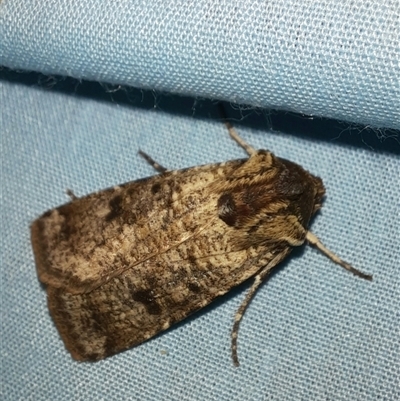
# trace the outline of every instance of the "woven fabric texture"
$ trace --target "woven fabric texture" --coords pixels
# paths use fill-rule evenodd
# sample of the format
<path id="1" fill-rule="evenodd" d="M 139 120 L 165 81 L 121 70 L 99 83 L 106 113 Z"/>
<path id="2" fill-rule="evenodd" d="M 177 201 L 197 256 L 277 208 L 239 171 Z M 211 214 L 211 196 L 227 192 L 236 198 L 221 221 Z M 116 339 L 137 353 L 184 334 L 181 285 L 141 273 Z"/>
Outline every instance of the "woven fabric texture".
<path id="1" fill-rule="evenodd" d="M 39 74 L 34 85 L 26 83 L 26 74 L 0 75 L 1 111 L 1 288 L 0 399 L 5 400 L 146 400 L 316 400 L 355 401 L 398 400 L 400 393 L 400 274 L 400 169 L 398 141 L 384 150 L 371 149 L 362 133 L 354 136 L 352 146 L 342 140 L 352 122 L 399 129 L 398 28 L 399 3 L 394 1 L 291 2 L 223 1 L 19 1 L 4 0 L 0 3 L 2 64 L 11 68 L 191 95 L 198 99 L 154 95 L 154 100 L 146 103 L 150 93 L 124 89 L 103 97 L 88 90 L 81 94 L 79 80 L 68 84 L 76 87 L 58 89 L 63 77 L 43 80 Z M 310 247 L 299 248 L 270 277 L 248 308 L 239 333 L 240 368 L 233 367 L 230 354 L 230 333 L 234 314 L 249 287 L 249 282 L 199 313 L 140 346 L 98 363 L 76 363 L 68 355 L 47 311 L 45 292 L 37 280 L 29 235 L 29 224 L 44 211 L 68 201 L 65 190 L 72 189 L 78 196 L 155 173 L 136 153 L 141 148 L 163 165 L 174 169 L 244 157 L 244 153 L 229 137 L 219 118 L 212 118 L 199 97 L 217 98 L 347 120 L 335 141 L 328 137 L 329 125 L 310 136 L 300 134 L 301 121 L 289 134 L 268 129 L 268 118 L 263 125 L 251 123 L 258 115 L 241 109 L 249 118 L 234 122 L 244 139 L 257 148 L 268 148 L 280 156 L 295 161 L 322 178 L 328 192 L 322 210 L 310 226 L 326 245 L 358 268 L 374 275 L 373 283 L 356 278 Z M 125 101 L 116 100 L 122 91 Z"/>
<path id="2" fill-rule="evenodd" d="M 107 0 L 99 2 L 94 0 L 4 0 L 1 5 L 3 39 L 0 43 L 4 65 L 14 69 L 24 69 L 91 80 L 224 100 L 256 106 L 294 111 L 308 115 L 321 116 L 383 128 L 400 128 L 400 87 L 399 83 L 400 37 L 400 8 L 398 0 L 363 1 L 299 0 L 280 1 L 240 0 L 157 0 L 153 1 L 131 0 Z"/>

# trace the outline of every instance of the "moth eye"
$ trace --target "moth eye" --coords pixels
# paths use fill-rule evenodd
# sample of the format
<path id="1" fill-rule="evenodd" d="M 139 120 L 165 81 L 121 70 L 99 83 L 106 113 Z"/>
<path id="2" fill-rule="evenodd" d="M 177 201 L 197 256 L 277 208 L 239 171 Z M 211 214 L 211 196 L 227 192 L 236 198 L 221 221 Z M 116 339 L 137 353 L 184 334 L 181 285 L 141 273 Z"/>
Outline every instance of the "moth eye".
<path id="1" fill-rule="evenodd" d="M 236 205 L 234 200 L 231 194 L 223 194 L 218 200 L 218 214 L 220 219 L 224 221 L 227 225 L 232 226 L 236 225 L 237 218 L 237 214 Z"/>

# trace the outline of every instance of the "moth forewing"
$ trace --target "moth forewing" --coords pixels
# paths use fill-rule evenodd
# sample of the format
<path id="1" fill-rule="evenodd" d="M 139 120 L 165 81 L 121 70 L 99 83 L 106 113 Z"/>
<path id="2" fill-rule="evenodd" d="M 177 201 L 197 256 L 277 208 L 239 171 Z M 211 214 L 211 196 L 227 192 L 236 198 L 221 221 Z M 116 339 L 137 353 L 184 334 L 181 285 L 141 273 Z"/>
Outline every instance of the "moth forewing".
<path id="1" fill-rule="evenodd" d="M 268 151 L 256 151 L 232 133 L 230 126 L 231 136 L 250 153 L 250 158 L 168 172 L 148 156 L 143 156 L 163 174 L 115 187 L 80 198 L 74 198 L 67 204 L 49 211 L 32 223 L 31 230 L 32 244 L 39 278 L 47 287 L 49 309 L 66 347 L 77 360 L 98 360 L 139 344 L 203 307 L 235 286 L 254 276 L 254 283 L 236 315 L 232 333 L 232 357 L 237 366 L 237 333 L 241 318 L 252 296 L 273 267 L 288 255 L 292 247 L 300 245 L 307 239 L 338 263 L 332 256 L 308 230 L 308 224 L 313 214 L 320 208 L 324 190 L 321 179 L 310 174 L 297 164 L 278 158 Z"/>
<path id="2" fill-rule="evenodd" d="M 200 220 L 199 215 L 208 217 L 204 208 L 205 198 L 209 196 L 207 188 L 213 180 L 217 166 L 213 165 L 172 172 L 139 180 L 82 197 L 47 212 L 31 225 L 31 236 L 37 268 L 40 280 L 49 285 L 66 289 L 72 293 L 88 292 L 100 286 L 112 278 L 150 258 L 180 244 L 197 233 L 206 220 Z"/>

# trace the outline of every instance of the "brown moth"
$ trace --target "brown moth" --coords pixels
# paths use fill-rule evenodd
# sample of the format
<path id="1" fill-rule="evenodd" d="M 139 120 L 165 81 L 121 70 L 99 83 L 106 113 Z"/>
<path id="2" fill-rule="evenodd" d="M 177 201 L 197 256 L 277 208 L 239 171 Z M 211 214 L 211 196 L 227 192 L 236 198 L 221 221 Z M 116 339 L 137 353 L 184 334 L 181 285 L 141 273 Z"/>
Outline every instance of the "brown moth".
<path id="1" fill-rule="evenodd" d="M 76 360 L 93 362 L 141 343 L 205 306 L 234 287 L 254 276 L 254 282 L 235 316 L 232 332 L 232 355 L 235 365 L 239 364 L 237 354 L 237 335 L 240 321 L 248 304 L 259 286 L 274 266 L 287 256 L 293 247 L 302 245 L 306 240 L 318 248 L 335 262 L 360 277 L 371 280 L 371 276 L 358 271 L 329 251 L 308 229 L 310 219 L 320 207 L 325 190 L 321 179 L 312 175 L 295 163 L 278 157 L 266 150 L 255 150 L 241 139 L 229 124 L 227 124 L 232 137 L 248 152 L 250 158 L 168 172 L 145 154 L 140 152 L 161 174 L 131 182 L 79 198 L 73 196 L 69 203 L 49 211 L 33 222 L 31 229 L 32 245 L 39 278 L 47 287 L 49 309 L 66 347 Z"/>

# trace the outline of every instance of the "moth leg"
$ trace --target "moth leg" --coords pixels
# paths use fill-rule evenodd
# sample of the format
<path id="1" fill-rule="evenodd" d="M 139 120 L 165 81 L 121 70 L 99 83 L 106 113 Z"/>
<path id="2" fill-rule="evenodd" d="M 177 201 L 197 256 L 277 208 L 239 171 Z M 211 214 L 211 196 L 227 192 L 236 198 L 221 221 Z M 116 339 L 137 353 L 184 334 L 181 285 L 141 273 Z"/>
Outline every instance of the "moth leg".
<path id="1" fill-rule="evenodd" d="M 161 173 L 168 171 L 167 169 L 158 163 L 146 153 L 140 150 L 138 152 L 140 156 L 141 156 L 157 171 Z"/>
<path id="2" fill-rule="evenodd" d="M 67 195 L 71 198 L 71 201 L 77 200 L 78 198 L 71 189 L 67 189 L 66 191 Z"/>
<path id="3" fill-rule="evenodd" d="M 251 300 L 255 294 L 257 290 L 271 270 L 271 266 L 265 266 L 262 271 L 254 277 L 254 281 L 245 298 L 241 304 L 235 315 L 231 335 L 231 347 L 233 363 L 237 367 L 239 366 L 239 362 L 237 352 L 237 342 L 238 334 L 240 323 L 247 308 Z"/>
<path id="4" fill-rule="evenodd" d="M 316 247 L 329 258 L 334 262 L 338 264 L 355 275 L 361 278 L 371 281 L 372 279 L 372 275 L 367 274 L 360 271 L 356 269 L 346 262 L 341 259 L 335 254 L 323 245 L 319 238 L 315 236 L 312 232 L 308 231 L 306 235 L 306 238 L 310 244 Z"/>
<path id="5" fill-rule="evenodd" d="M 242 139 L 234 128 L 231 123 L 225 120 L 225 124 L 227 128 L 232 139 L 236 141 L 250 156 L 256 153 L 257 152 L 255 148 L 254 148 Z"/>
<path id="6" fill-rule="evenodd" d="M 232 139 L 236 141 L 250 156 L 256 153 L 257 152 L 255 148 L 254 148 L 242 139 L 229 121 L 227 121 L 227 118 L 225 110 L 221 103 L 219 105 L 219 110 L 221 115 Z"/>

